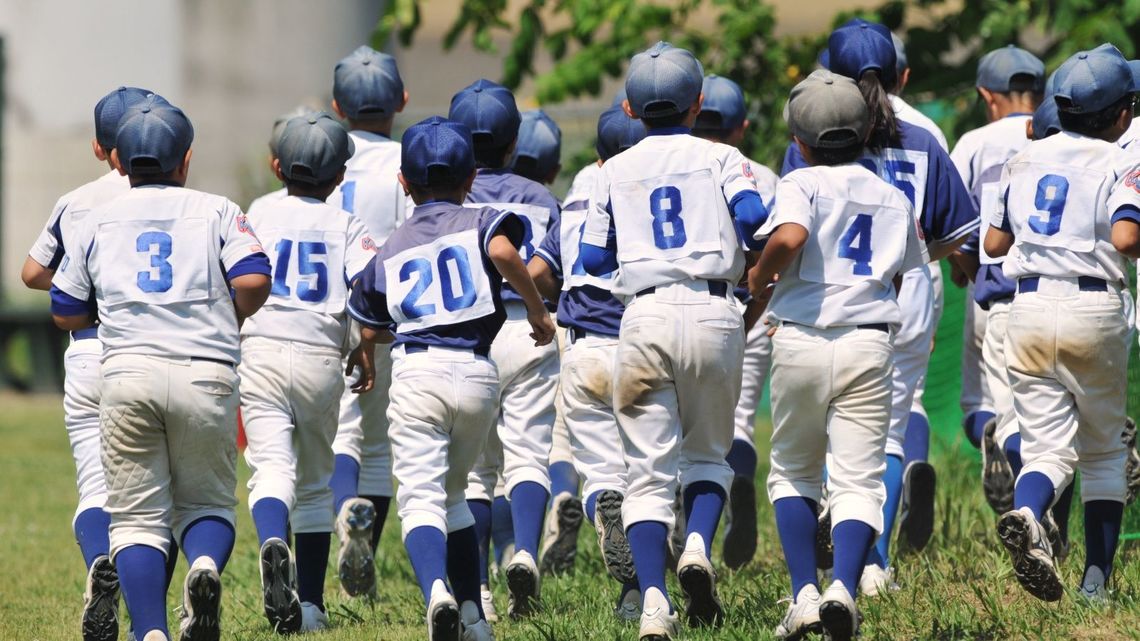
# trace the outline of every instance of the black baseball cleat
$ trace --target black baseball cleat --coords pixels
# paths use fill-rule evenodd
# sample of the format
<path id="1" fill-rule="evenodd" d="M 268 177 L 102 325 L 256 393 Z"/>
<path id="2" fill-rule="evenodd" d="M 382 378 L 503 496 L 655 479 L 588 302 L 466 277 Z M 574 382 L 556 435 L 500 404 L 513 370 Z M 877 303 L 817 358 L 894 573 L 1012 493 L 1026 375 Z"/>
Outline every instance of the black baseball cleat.
<path id="1" fill-rule="evenodd" d="M 1063 594 L 1063 587 L 1054 563 L 1052 554 L 1045 530 L 1027 507 L 1004 513 L 998 523 L 998 535 L 1010 555 L 1017 581 L 1031 594 L 1041 600 L 1050 601 L 1060 600 Z"/>
<path id="2" fill-rule="evenodd" d="M 579 529 L 585 517 L 581 500 L 564 492 L 553 498 L 551 509 L 547 515 L 542 547 L 540 551 L 540 569 L 544 575 L 567 573 L 572 570 L 576 559 Z"/>
<path id="3" fill-rule="evenodd" d="M 729 493 L 728 511 L 729 517 L 726 528 L 722 554 L 726 566 L 732 569 L 739 569 L 753 559 L 757 546 L 756 489 L 753 478 L 742 476 L 734 476 Z"/>
<path id="4" fill-rule="evenodd" d="M 181 641 L 220 641 L 220 611 L 222 586 L 219 573 L 213 560 L 203 556 L 195 560 L 186 576 L 184 587 L 184 598 L 181 625 Z"/>
<path id="5" fill-rule="evenodd" d="M 1137 451 L 1137 427 L 1135 421 L 1131 418 L 1126 418 L 1125 424 L 1122 434 L 1122 439 L 1127 449 L 1127 455 L 1125 467 L 1126 491 L 1125 506 L 1130 505 L 1140 493 L 1140 455 Z"/>
<path id="6" fill-rule="evenodd" d="M 297 593 L 296 569 L 291 552 L 286 543 L 281 538 L 271 538 L 265 542 L 260 551 L 260 573 L 263 596 L 264 613 L 272 629 L 281 634 L 300 632 L 302 622 L 302 614 L 301 603 Z"/>
<path id="7" fill-rule="evenodd" d="M 830 570 L 833 566 L 834 547 L 831 532 L 831 517 L 825 485 L 818 509 L 816 534 L 815 539 L 816 563 L 819 570 Z"/>
<path id="8" fill-rule="evenodd" d="M 925 548 L 933 533 L 935 501 L 936 477 L 934 467 L 925 461 L 914 461 L 906 466 L 903 477 L 903 488 L 899 523 L 900 541 L 904 543 L 904 547 L 916 552 Z"/>
<path id="9" fill-rule="evenodd" d="M 1002 447 L 995 437 L 997 421 L 991 418 L 985 425 L 983 435 L 981 451 L 983 461 L 982 472 L 983 491 L 986 501 L 996 514 L 1000 515 L 1013 509 L 1014 474 Z"/>
<path id="10" fill-rule="evenodd" d="M 622 516 L 623 495 L 617 491 L 605 490 L 600 493 L 596 501 L 595 516 L 595 528 L 598 535 L 599 545 L 607 571 L 616 581 L 624 584 L 636 583 L 636 573 L 630 548 L 623 523 Z"/>
<path id="11" fill-rule="evenodd" d="M 716 589 L 716 574 L 706 554 L 703 540 L 699 534 L 692 533 L 687 540 L 685 548 L 678 561 L 677 575 L 686 603 L 685 611 L 687 622 L 690 627 L 717 627 L 723 623 L 725 614 Z"/>
<path id="12" fill-rule="evenodd" d="M 117 641 L 119 629 L 118 616 L 119 580 L 116 569 L 107 556 L 99 556 L 93 563 L 88 572 L 84 597 L 84 606 L 82 616 L 82 629 L 83 641 Z"/>

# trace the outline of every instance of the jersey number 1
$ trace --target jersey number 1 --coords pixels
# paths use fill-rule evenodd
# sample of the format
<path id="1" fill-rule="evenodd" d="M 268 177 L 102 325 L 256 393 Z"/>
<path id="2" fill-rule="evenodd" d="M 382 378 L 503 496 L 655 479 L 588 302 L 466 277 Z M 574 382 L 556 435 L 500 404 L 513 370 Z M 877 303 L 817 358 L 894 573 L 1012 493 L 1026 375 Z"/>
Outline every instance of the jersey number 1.
<path id="1" fill-rule="evenodd" d="M 854 275 L 868 276 L 872 274 L 871 264 L 872 256 L 872 217 L 868 214 L 858 214 L 840 240 L 838 257 L 854 261 L 853 271 Z"/>

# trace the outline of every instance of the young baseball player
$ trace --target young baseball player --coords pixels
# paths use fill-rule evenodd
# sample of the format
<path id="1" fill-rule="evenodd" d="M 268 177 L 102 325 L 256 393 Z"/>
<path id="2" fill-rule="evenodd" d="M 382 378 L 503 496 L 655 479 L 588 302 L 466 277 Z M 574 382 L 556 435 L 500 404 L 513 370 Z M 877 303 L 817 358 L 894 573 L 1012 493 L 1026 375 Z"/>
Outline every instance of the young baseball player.
<path id="1" fill-rule="evenodd" d="M 859 162 L 870 127 L 868 107 L 854 80 L 818 69 L 792 90 L 786 114 L 796 144 L 809 167 L 788 173 L 776 188 L 776 208 L 756 235 L 768 239 L 757 265 L 749 273 L 749 289 L 761 299 L 779 274 L 766 316 L 775 329 L 772 339 L 772 409 L 774 421 L 768 491 L 792 581 L 794 600 L 775 634 L 779 639 L 797 639 L 821 626 L 832 641 L 845 641 L 855 637 L 860 622 L 854 599 L 866 557 L 883 525 L 885 450 L 891 412 L 892 335 L 902 324 L 896 295 L 904 273 L 928 262 L 909 200 Z M 816 577 L 815 534 L 825 460 L 834 549 L 834 580 L 821 597 Z"/>
<path id="2" fill-rule="evenodd" d="M 548 300 L 558 300 L 558 324 L 567 329 L 567 343 L 561 358 L 560 403 L 575 461 L 584 478 L 585 512 L 597 533 L 605 565 L 611 576 L 624 585 L 614 612 L 623 620 L 637 620 L 641 610 L 641 599 L 621 515 L 627 481 L 622 442 L 614 412 L 613 395 L 613 369 L 624 305 L 611 294 L 612 273 L 599 277 L 585 273 L 580 258 L 579 246 L 590 201 L 589 194 L 571 193 L 563 210 L 560 229 L 548 234 L 527 267 L 538 288 Z M 610 108 L 599 117 L 596 148 L 601 163 L 644 139 L 646 129 L 640 122 L 629 117 L 621 108 Z"/>
<path id="3" fill-rule="evenodd" d="M 308 109 L 301 106 L 287 113 L 281 115 L 274 121 L 268 145 L 269 149 L 268 162 L 270 171 L 275 174 L 274 164 L 278 158 L 278 148 L 286 123 L 292 118 L 313 113 Z M 270 205 L 288 196 L 286 187 L 282 186 L 281 188 L 263 195 L 253 200 L 247 209 L 247 216 L 252 217 L 262 207 Z"/>
<path id="4" fill-rule="evenodd" d="M 759 304 L 749 303 L 744 308 L 747 330 L 741 392 L 735 411 L 734 438 L 726 460 L 735 472 L 729 493 L 723 553 L 725 565 L 734 569 L 742 567 L 752 559 L 757 543 L 755 477 L 757 462 L 754 438 L 756 412 L 770 368 L 771 344 L 767 334 L 768 327 L 754 321 L 759 315 Z M 747 119 L 744 95 L 738 84 L 725 77 L 710 75 L 704 79 L 702 91 L 704 98 L 701 111 L 694 126 L 692 135 L 739 148 L 750 123 Z M 750 167 L 758 192 L 766 206 L 771 208 L 778 176 L 766 166 L 750 160 Z"/>
<path id="5" fill-rule="evenodd" d="M 1005 353 L 1016 418 L 1021 433 L 1023 465 L 1015 486 L 1014 508 L 1000 518 L 997 532 L 1010 554 L 1017 579 L 1028 592 L 1044 600 L 1059 600 L 1064 592 L 1041 521 L 1079 466 L 1085 514 L 1086 560 L 1079 593 L 1091 602 L 1105 602 L 1127 489 L 1123 473 L 1127 452 L 1121 438 L 1125 418 L 1127 357 L 1131 342 L 1133 302 L 1126 284 L 1126 258 L 1140 257 L 1140 164 L 1115 143 L 1131 124 L 1137 86 L 1125 58 L 1109 44 L 1071 56 L 1056 72 L 1053 96 L 1064 132 L 1031 144 L 1009 161 L 1003 171 L 995 207 L 984 242 L 986 254 L 999 257 L 1015 252 L 1005 264 L 1005 274 L 1017 281 L 1017 291 L 1007 317 Z"/>
<path id="6" fill-rule="evenodd" d="M 73 530 L 87 569 L 82 625 L 83 641 L 110 641 L 118 639 L 118 576 L 109 556 L 109 513 L 104 509 L 107 493 L 100 456 L 99 405 L 100 391 L 99 360 L 102 350 L 96 326 L 72 333 L 72 340 L 65 354 L 64 419 L 76 466 L 79 500 L 73 520 Z M 126 109 L 152 95 L 148 90 L 131 87 L 120 87 L 103 97 L 95 106 L 95 136 L 91 145 L 96 159 L 112 167 L 109 173 L 66 194 L 58 200 L 43 230 L 30 250 L 22 271 L 22 281 L 31 289 L 50 291 L 52 278 L 66 255 L 64 237 L 76 233 L 82 222 L 81 214 L 127 192 L 131 185 L 116 169 L 110 158 L 118 123 Z"/>
<path id="7" fill-rule="evenodd" d="M 557 344 L 531 345 L 525 338 L 530 329 L 526 307 L 508 282 L 501 296 L 508 317 L 497 337 L 490 356 L 499 369 L 501 387 L 499 421 L 495 438 L 489 438 L 486 451 L 472 472 L 466 493 L 476 520 L 484 558 L 490 529 L 490 509 L 498 476 L 502 475 L 514 526 L 515 553 L 505 567 L 509 596 L 508 614 L 514 618 L 532 613 L 540 597 L 539 544 L 550 487 L 549 464 L 559 366 Z M 486 80 L 479 80 L 457 93 L 450 102 L 449 119 L 465 124 L 472 132 L 477 174 L 466 201 L 471 207 L 488 207 L 516 214 L 525 229 L 519 252 L 524 263 L 530 259 L 550 229 L 558 229 L 559 203 L 543 185 L 512 173 L 506 168 L 516 143 L 521 119 L 512 93 L 504 87 Z"/>
<path id="8" fill-rule="evenodd" d="M 526 306 L 531 343 L 551 344 L 555 327 L 517 252 L 524 236 L 524 226 L 516 215 L 487 208 L 470 208 L 461 205 L 476 176 L 471 130 L 459 123 L 433 117 L 406 130 L 403 141 L 400 181 L 417 205 L 413 215 L 388 240 L 354 288 L 349 311 L 363 326 L 359 357 L 372 354 L 372 343 L 391 330 L 395 335 L 389 418 L 399 492 L 397 498 L 405 545 L 427 606 L 428 638 L 434 640 L 489 641 L 494 637 L 481 609 L 478 542 L 464 490 L 471 469 L 496 421 L 499 393 L 498 370 L 487 354 L 506 317 L 499 292 L 504 277 Z"/>
<path id="9" fill-rule="evenodd" d="M 395 116 L 407 105 L 408 97 L 394 58 L 363 45 L 338 62 L 334 71 L 332 110 L 347 121 L 355 151 L 347 166 L 345 176 L 327 202 L 360 218 L 377 246 L 381 246 L 405 218 L 405 196 L 397 181 L 400 159 L 400 144 L 390 138 Z M 338 572 L 344 591 L 352 596 L 375 594 L 375 569 L 373 556 L 384 525 L 393 491 L 390 448 L 386 413 L 391 365 L 388 345 L 376 345 L 376 382 L 368 393 L 355 394 L 353 378 L 346 378 L 340 409 L 339 426 L 334 444 L 335 468 L 331 483 L 337 517 L 336 530 L 339 539 Z"/>
<path id="10" fill-rule="evenodd" d="M 883 26 L 860 21 L 833 31 L 829 39 L 829 63 L 832 71 L 856 80 L 868 104 L 871 116 L 871 136 L 860 162 L 898 188 L 912 202 L 926 240 L 931 261 L 945 258 L 963 243 L 978 226 L 977 214 L 969 195 L 949 157 L 928 132 L 898 119 L 887 95 L 896 82 L 897 58 L 889 35 Z M 916 454 L 904 469 L 904 443 L 912 412 L 914 391 L 919 387 L 926 370 L 935 327 L 935 297 L 930 275 L 932 266 L 926 265 L 905 273 L 899 293 L 899 305 L 903 312 L 902 326 L 893 338 L 894 364 L 891 429 L 887 445 L 887 468 L 884 479 L 888 496 L 884 505 L 884 528 L 862 576 L 861 589 L 867 594 L 874 594 L 891 583 L 888 567 L 890 538 L 899 503 L 903 501 L 902 518 L 909 526 L 899 530 L 916 550 L 922 548 L 933 531 L 934 469 Z M 805 165 L 797 145 L 791 145 L 785 158 L 784 174 Z"/>
<path id="11" fill-rule="evenodd" d="M 627 74 L 625 111 L 644 122 L 649 136 L 602 166 L 583 231 L 580 253 L 586 273 L 600 277 L 617 269 L 611 292 L 627 304 L 620 328 L 613 385 L 614 402 L 628 469 L 628 488 L 622 511 L 643 601 L 640 639 L 672 639 L 679 633 L 679 620 L 665 590 L 666 545 L 674 520 L 672 505 L 679 478 L 686 517 L 686 543 L 676 567 L 690 625 L 716 625 L 725 615 L 717 596 L 710 550 L 733 473 L 726 460 L 732 442 L 734 409 L 739 399 L 744 342 L 743 320 L 731 291 L 743 274 L 745 260 L 740 238 L 751 236 L 767 214 L 748 160 L 730 146 L 693 137 L 689 133 L 701 109 L 703 68 L 691 53 L 662 42 L 633 57 Z"/>
<path id="12" fill-rule="evenodd" d="M 280 633 L 321 630 L 329 625 L 322 596 L 334 519 L 332 490 L 328 487 L 334 464 L 332 443 L 337 431 L 337 410 L 344 383 L 340 357 L 347 345 L 349 324 L 345 309 L 350 284 L 375 254 L 375 245 L 360 219 L 323 202 L 341 180 L 354 146 L 343 126 L 326 113 L 317 113 L 288 119 L 280 137 L 273 169 L 286 186 L 288 196 L 252 211 L 249 219 L 273 253 L 274 279 L 269 301 L 242 327 L 242 362 L 238 370 L 242 380 L 242 411 L 247 442 L 246 459 L 253 473 L 249 482 L 251 510 L 260 545 L 260 563 L 265 613 L 272 627 Z M 295 538 L 296 563 L 288 543 L 290 530 Z"/>
<path id="13" fill-rule="evenodd" d="M 269 263 L 242 210 L 224 198 L 184 188 L 189 166 L 193 128 L 183 112 L 153 96 L 129 108 L 120 123 L 112 156 L 131 181 L 131 191 L 88 212 L 81 230 L 68 240 L 69 256 L 53 279 L 53 315 L 61 328 L 74 331 L 92 325 L 97 310 L 103 351 L 100 414 L 103 464 L 108 486 L 107 509 L 111 513 L 110 547 L 136 637 L 149 641 L 168 640 L 163 570 L 172 533 L 191 563 L 185 582 L 181 639 L 219 640 L 220 577 L 234 544 L 237 395 L 238 323 L 258 310 L 270 292 Z"/>
<path id="14" fill-rule="evenodd" d="M 554 182 L 561 170 L 561 149 L 562 133 L 560 128 L 552 118 L 540 109 L 520 112 L 520 126 L 515 150 L 510 162 L 511 171 L 516 174 L 548 186 Z"/>

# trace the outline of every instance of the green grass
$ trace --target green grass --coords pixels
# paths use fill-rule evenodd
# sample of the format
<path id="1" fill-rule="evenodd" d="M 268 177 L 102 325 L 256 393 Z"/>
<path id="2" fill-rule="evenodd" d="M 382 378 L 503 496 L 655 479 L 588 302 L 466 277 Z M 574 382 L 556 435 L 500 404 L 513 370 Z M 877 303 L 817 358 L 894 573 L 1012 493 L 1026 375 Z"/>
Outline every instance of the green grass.
<path id="1" fill-rule="evenodd" d="M 980 497 L 977 456 L 943 434 L 934 462 L 939 471 L 938 526 L 930 547 L 924 554 L 896 559 L 902 591 L 877 600 L 864 600 L 864 640 L 1140 639 L 1140 606 L 1134 598 L 1140 586 L 1140 569 L 1134 543 L 1124 543 L 1118 558 L 1114 605 L 1107 611 L 1085 608 L 1068 594 L 1060 604 L 1043 604 L 1022 592 L 1012 577 L 1008 562 L 994 534 L 994 517 Z M 75 500 L 72 466 L 58 397 L 25 397 L 4 395 L 0 397 L 0 471 L 0 620 L 0 640 L 69 640 L 77 638 L 83 576 L 82 562 L 69 528 Z M 501 622 L 494 627 L 499 640 L 598 639 L 635 639 L 636 628 L 617 624 L 610 614 L 618 586 L 604 576 L 591 531 L 582 530 L 579 564 L 573 575 L 545 580 L 543 587 L 544 613 L 524 623 Z M 317 638 L 331 641 L 424 639 L 421 601 L 398 537 L 398 526 L 392 514 L 379 554 L 380 600 L 372 605 L 342 597 L 334 580 L 327 583 L 333 628 Z M 686 639 L 768 640 L 784 609 L 777 601 L 789 592 L 770 505 L 761 498 L 759 550 L 753 563 L 738 572 L 722 571 L 719 591 L 728 608 L 729 622 L 719 631 L 688 631 Z M 256 568 L 256 544 L 242 489 L 238 545 L 224 577 L 224 638 L 247 641 L 274 639 L 261 616 Z M 1078 541 L 1062 572 L 1070 586 L 1078 580 L 1084 551 Z M 185 564 L 181 564 L 169 600 L 173 625 Z M 1140 531 L 1140 509 L 1129 510 L 1126 531 Z M 496 585 L 497 605 L 505 611 L 504 586 Z M 1079 510 L 1075 510 L 1071 529 L 1080 533 Z"/>

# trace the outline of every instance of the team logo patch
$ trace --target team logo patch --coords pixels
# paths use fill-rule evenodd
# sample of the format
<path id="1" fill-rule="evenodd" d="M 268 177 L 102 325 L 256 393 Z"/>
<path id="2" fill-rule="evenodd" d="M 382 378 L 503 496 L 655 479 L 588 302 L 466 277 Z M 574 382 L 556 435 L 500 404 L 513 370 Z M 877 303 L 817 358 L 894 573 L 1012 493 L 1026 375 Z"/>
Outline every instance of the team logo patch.
<path id="1" fill-rule="evenodd" d="M 362 237 L 362 248 L 366 251 L 370 251 L 374 252 L 378 250 L 373 239 L 369 236 Z"/>
<path id="2" fill-rule="evenodd" d="M 252 235 L 253 231 L 252 226 L 249 224 L 247 216 L 244 214 L 240 214 L 236 219 L 237 228 L 239 232 L 246 233 Z"/>
<path id="3" fill-rule="evenodd" d="M 744 176 L 750 179 L 754 179 L 754 175 L 752 167 L 750 162 L 746 161 L 742 163 L 742 170 Z"/>
<path id="4" fill-rule="evenodd" d="M 1140 169 L 1131 172 L 1126 176 L 1124 182 L 1125 186 L 1132 188 L 1136 192 L 1140 193 Z"/>

